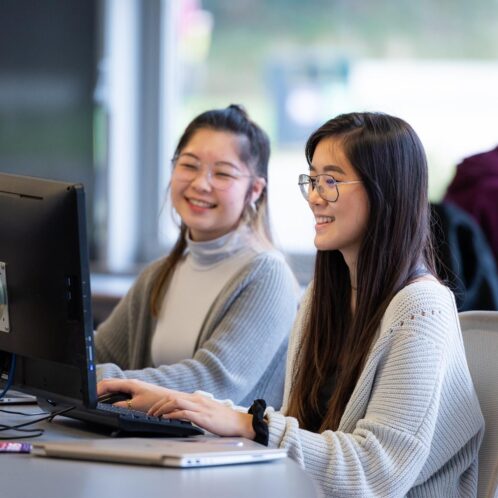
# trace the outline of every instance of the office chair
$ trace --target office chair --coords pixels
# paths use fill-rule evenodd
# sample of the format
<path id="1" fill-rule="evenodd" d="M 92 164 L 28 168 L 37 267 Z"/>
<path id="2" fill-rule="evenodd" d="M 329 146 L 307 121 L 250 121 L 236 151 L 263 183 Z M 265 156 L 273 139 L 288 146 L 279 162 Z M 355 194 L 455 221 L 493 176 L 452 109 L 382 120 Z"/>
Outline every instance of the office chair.
<path id="1" fill-rule="evenodd" d="M 487 498 L 498 498 L 498 346 L 498 311 L 468 311 L 459 313 L 460 322 L 466 353 L 469 368 L 477 394 L 485 421 L 485 433 L 479 455 L 478 497 Z"/>

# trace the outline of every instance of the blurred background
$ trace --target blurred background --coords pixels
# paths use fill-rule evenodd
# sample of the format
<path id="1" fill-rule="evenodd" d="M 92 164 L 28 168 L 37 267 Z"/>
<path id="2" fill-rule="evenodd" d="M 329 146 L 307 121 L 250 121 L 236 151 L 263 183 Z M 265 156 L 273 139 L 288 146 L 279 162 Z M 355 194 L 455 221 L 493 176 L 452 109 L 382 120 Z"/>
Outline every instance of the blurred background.
<path id="1" fill-rule="evenodd" d="M 498 144 L 498 2 L 494 0 L 419 0 L 306 0 L 31 0 L 0 0 L 0 171 L 85 183 L 88 200 L 88 221 L 94 288 L 115 276 L 118 294 L 143 264 L 167 252 L 177 233 L 169 207 L 164 205 L 172 152 L 182 130 L 195 115 L 210 108 L 242 103 L 253 118 L 269 132 L 272 142 L 270 174 L 270 206 L 276 242 L 289 258 L 304 285 L 309 278 L 313 259 L 313 221 L 297 188 L 297 175 L 307 170 L 303 149 L 308 134 L 325 120 L 341 112 L 378 109 L 405 118 L 420 135 L 429 157 L 431 201 L 439 201 L 452 177 L 456 164 L 468 155 L 490 149 Z"/>

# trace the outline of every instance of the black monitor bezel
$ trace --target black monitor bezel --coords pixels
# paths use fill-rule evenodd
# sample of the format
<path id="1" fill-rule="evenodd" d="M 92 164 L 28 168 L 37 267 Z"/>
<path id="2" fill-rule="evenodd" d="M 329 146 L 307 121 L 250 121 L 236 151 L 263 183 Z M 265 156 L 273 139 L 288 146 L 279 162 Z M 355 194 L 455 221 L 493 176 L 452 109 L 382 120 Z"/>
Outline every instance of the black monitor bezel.
<path id="1" fill-rule="evenodd" d="M 67 230 L 62 231 L 54 226 L 54 234 L 58 236 L 56 252 L 66 245 L 66 250 L 71 251 L 71 277 L 68 284 L 68 294 L 75 294 L 64 303 L 58 298 L 49 300 L 52 304 L 71 307 L 71 318 L 61 325 L 64 330 L 50 331 L 41 322 L 41 330 L 35 322 L 32 333 L 40 334 L 48 340 L 62 338 L 65 332 L 73 334 L 75 341 L 70 356 L 61 361 L 44 357 L 45 353 L 38 354 L 30 350 L 26 341 L 26 352 L 18 344 L 14 345 L 5 333 L 0 332 L 0 351 L 5 354 L 12 353 L 16 354 L 16 368 L 12 387 L 20 391 L 31 394 L 57 404 L 92 407 L 96 406 L 96 374 L 94 358 L 93 327 L 92 321 L 90 277 L 86 225 L 85 194 L 83 185 L 31 177 L 0 173 L 0 210 L 2 209 L 2 198 L 19 199 L 18 204 L 24 199 L 28 204 L 30 197 L 47 202 L 51 199 L 54 209 L 66 210 L 65 216 L 59 211 L 53 220 L 64 219 Z M 11 325 L 9 334 L 16 334 L 16 323 L 20 318 L 16 315 L 21 312 L 17 306 L 14 291 L 14 298 L 9 300 L 9 318 Z M 0 238 L 0 262 L 2 258 L 14 260 L 13 248 L 6 250 L 4 245 L 9 244 L 8 233 Z M 29 227 L 29 213 L 23 212 L 25 225 L 18 228 L 25 235 L 28 243 L 30 230 L 36 230 L 35 226 Z M 6 229 L 12 229 L 13 225 L 5 210 L 0 215 L 0 234 L 4 223 Z M 40 293 L 29 297 L 32 306 L 43 304 L 44 297 Z M 10 297 L 9 282 L 17 280 L 9 274 L 9 261 L 5 261 L 7 266 L 7 290 Z M 41 288 L 48 292 L 52 289 L 48 278 Z M 27 341 L 28 334 L 27 327 L 23 325 L 23 340 Z M 35 206 L 28 206 L 27 211 L 33 210 L 33 220 L 37 219 L 34 213 Z M 36 260 L 33 256 L 33 261 L 25 261 L 26 268 Z M 3 205 L 13 206 L 15 202 L 3 202 Z M 43 239 L 37 236 L 36 241 L 43 244 Z M 19 240 L 18 234 L 12 239 Z M 9 213 L 15 217 L 15 213 Z"/>

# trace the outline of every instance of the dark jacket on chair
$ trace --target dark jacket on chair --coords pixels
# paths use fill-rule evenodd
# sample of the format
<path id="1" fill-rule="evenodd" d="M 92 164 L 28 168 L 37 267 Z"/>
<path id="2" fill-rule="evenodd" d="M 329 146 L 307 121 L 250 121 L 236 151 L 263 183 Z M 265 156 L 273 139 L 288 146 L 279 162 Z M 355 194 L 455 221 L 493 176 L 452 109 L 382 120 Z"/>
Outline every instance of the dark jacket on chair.
<path id="1" fill-rule="evenodd" d="M 478 223 L 487 239 L 494 255 L 496 265 L 498 265 L 498 147 L 492 150 L 465 158 L 457 167 L 456 174 L 448 188 L 443 202 L 449 202 L 459 207 L 468 213 Z"/>
<path id="2" fill-rule="evenodd" d="M 498 276 L 493 255 L 486 238 L 479 226 L 469 215 L 459 208 L 450 204 L 443 203 L 431 205 L 432 215 L 432 227 L 437 260 L 437 268 L 440 278 L 446 281 L 455 294 L 457 305 L 459 311 L 474 310 L 498 310 Z"/>

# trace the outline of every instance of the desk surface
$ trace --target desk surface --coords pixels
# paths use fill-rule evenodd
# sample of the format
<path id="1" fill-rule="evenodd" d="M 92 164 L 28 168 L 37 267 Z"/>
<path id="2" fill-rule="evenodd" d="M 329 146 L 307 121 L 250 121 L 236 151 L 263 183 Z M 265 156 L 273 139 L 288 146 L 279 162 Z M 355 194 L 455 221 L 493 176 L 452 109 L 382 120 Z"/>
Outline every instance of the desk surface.
<path id="1" fill-rule="evenodd" d="M 92 498 L 105 497 L 134 498 L 138 497 L 151 498 L 163 496 L 186 497 L 231 497 L 262 497 L 311 498 L 319 496 L 311 478 L 290 458 L 274 462 L 203 468 L 199 469 L 178 469 L 60 459 L 37 457 L 27 454 L 2 454 L 1 459 L 1 497 L 6 498 L 24 498 L 30 496 L 41 498 Z M 87 430 L 84 423 L 63 417 L 56 417 L 52 423 L 41 422 L 35 425 L 46 430 L 41 437 L 31 440 L 61 440 L 106 437 Z M 28 417 L 0 412 L 0 423 L 10 425 L 29 421 Z M 28 407 L 12 406 L 3 408 L 28 413 L 40 412 L 34 404 Z"/>

